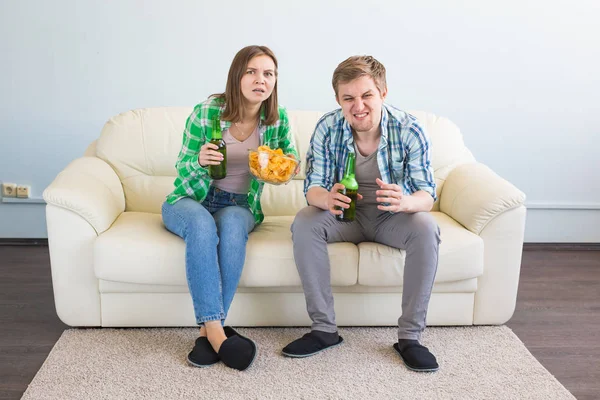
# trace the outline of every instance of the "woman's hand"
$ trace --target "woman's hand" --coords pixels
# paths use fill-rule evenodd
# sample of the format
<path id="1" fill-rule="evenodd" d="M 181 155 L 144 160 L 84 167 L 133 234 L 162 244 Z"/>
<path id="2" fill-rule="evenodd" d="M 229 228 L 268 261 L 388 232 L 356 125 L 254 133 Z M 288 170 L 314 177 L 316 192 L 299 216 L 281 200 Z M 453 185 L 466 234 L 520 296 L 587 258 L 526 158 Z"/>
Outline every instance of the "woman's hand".
<path id="1" fill-rule="evenodd" d="M 198 156 L 198 162 L 201 167 L 205 167 L 209 165 L 219 165 L 223 159 L 223 155 L 217 151 L 214 150 L 219 149 L 217 145 L 207 142 L 200 148 L 200 152 Z"/>
<path id="2" fill-rule="evenodd" d="M 288 153 L 290 154 L 286 154 L 286 157 L 289 157 L 294 159 L 298 162 L 295 169 L 294 174 L 294 176 L 298 174 L 300 171 L 300 163 L 298 159 L 293 153 Z"/>

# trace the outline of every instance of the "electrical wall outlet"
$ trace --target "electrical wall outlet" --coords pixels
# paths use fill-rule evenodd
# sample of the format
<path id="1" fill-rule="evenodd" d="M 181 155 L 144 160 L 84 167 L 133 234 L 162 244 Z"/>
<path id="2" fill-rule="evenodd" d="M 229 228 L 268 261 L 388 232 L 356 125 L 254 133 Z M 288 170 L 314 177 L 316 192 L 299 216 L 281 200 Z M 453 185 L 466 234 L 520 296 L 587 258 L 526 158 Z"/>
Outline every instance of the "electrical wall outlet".
<path id="1" fill-rule="evenodd" d="M 17 195 L 17 185 L 13 183 L 3 183 L 2 186 L 2 196 L 5 197 L 16 197 Z"/>
<path id="2" fill-rule="evenodd" d="M 19 198 L 29 198 L 30 196 L 30 186 L 24 185 L 18 185 L 16 190 L 18 199 Z"/>

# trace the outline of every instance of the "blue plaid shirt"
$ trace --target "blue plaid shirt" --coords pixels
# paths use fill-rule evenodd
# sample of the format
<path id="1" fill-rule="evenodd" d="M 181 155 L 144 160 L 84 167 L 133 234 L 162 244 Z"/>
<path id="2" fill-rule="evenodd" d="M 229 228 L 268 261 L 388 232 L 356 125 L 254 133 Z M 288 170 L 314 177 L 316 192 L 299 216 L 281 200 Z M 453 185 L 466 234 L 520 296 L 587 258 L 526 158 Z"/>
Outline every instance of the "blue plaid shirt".
<path id="1" fill-rule="evenodd" d="M 382 180 L 386 183 L 394 183 L 402 187 L 405 194 L 412 194 L 420 190 L 427 191 L 437 201 L 436 188 L 431 160 L 431 144 L 423 128 L 414 116 L 384 103 L 382 108 L 381 129 L 381 137 L 377 152 L 377 160 Z M 311 187 L 322 187 L 330 191 L 335 183 L 341 181 L 343 176 L 346 157 L 349 152 L 354 152 L 354 141 L 350 125 L 344 117 L 341 108 L 325 115 L 318 121 L 307 152 L 306 169 L 306 176 L 304 190 L 306 194 Z"/>

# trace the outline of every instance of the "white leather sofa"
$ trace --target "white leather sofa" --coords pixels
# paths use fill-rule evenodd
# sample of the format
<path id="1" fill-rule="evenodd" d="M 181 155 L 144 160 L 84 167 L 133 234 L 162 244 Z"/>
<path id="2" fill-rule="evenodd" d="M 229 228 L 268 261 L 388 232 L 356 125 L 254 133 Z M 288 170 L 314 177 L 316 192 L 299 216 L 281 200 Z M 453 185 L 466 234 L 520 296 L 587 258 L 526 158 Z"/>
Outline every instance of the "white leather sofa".
<path id="1" fill-rule="evenodd" d="M 104 127 L 98 140 L 91 144 L 84 156 L 70 163 L 44 192 L 53 283 L 57 313 L 62 321 L 72 326 L 194 326 L 195 322 L 191 299 L 186 283 L 183 240 L 166 230 L 161 220 L 160 206 L 172 188 L 176 172 L 174 165 L 181 145 L 184 123 L 193 108 L 153 108 L 130 111 L 111 118 Z M 412 112 L 424 125 L 432 141 L 432 157 L 439 197 L 432 212 L 440 226 L 442 239 L 438 269 L 427 319 L 429 325 L 501 324 L 510 319 L 515 308 L 526 214 L 524 193 L 477 161 L 465 146 L 459 128 L 448 119 L 422 112 Z M 250 234 L 244 271 L 226 323 L 238 326 L 296 326 L 309 325 L 304 298 L 293 257 L 290 226 L 297 211 L 306 205 L 303 193 L 303 173 L 285 186 L 266 186 L 262 199 L 265 221 Z M 337 320 L 340 326 L 378 325 L 396 325 L 401 310 L 404 252 L 374 243 L 338 243 L 329 245 Z M 289 111 L 290 119 L 297 146 L 303 160 L 314 128 L 321 112 Z"/>

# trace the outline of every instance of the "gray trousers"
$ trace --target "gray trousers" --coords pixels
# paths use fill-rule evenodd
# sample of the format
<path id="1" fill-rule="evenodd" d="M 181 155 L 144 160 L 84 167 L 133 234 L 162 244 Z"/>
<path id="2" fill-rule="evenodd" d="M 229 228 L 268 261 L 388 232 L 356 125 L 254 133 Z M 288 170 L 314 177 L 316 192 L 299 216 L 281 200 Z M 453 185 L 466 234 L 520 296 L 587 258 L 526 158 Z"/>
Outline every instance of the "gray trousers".
<path id="1" fill-rule="evenodd" d="M 438 254 L 440 239 L 440 230 L 434 218 L 426 211 L 412 214 L 402 213 L 393 214 L 379 210 L 374 206 L 364 209 L 357 208 L 356 219 L 352 222 L 340 222 L 329 212 L 313 206 L 308 206 L 301 210 L 296 216 L 291 228 L 292 232 L 295 261 L 304 290 L 308 313 L 312 321 L 312 329 L 327 332 L 337 332 L 333 296 L 331 287 L 329 258 L 326 243 L 349 242 L 356 244 L 363 242 L 376 242 L 392 247 L 406 250 L 402 299 L 402 312 L 398 322 L 398 338 L 420 340 L 420 336 L 425 327 L 426 315 L 438 263 Z M 360 268 L 370 267 L 366 265 Z"/>

